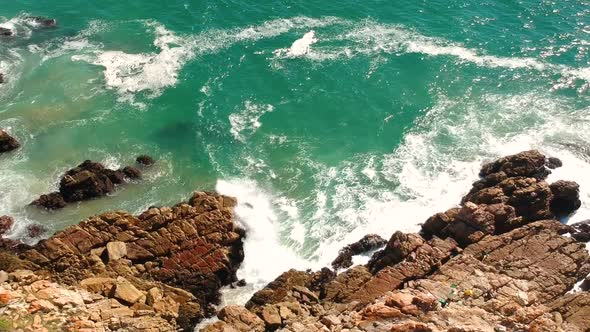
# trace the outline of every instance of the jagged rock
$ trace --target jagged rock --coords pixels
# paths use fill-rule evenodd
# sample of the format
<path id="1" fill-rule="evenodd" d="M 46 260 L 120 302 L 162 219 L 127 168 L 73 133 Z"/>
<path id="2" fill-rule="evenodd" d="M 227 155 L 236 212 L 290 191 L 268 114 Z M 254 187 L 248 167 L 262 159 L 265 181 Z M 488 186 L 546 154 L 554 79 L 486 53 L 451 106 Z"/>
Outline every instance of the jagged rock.
<path id="1" fill-rule="evenodd" d="M 122 171 L 128 178 L 133 179 L 137 179 L 141 178 L 141 171 L 134 167 L 128 166 L 124 168 L 123 169 Z"/>
<path id="2" fill-rule="evenodd" d="M 140 165 L 145 166 L 150 166 L 154 164 L 155 162 L 155 160 L 151 157 L 147 155 L 141 155 L 136 158 L 136 162 Z"/>
<path id="3" fill-rule="evenodd" d="M 354 243 L 348 245 L 340 250 L 338 256 L 332 263 L 332 267 L 336 270 L 350 267 L 353 264 L 352 259 L 353 256 L 357 255 L 377 249 L 385 245 L 388 242 L 382 238 L 378 235 L 374 234 L 370 234 L 365 236 L 360 240 Z"/>
<path id="4" fill-rule="evenodd" d="M 551 169 L 555 169 L 563 166 L 563 165 L 562 161 L 558 158 L 554 157 L 550 157 L 546 159 L 546 166 Z"/>
<path id="5" fill-rule="evenodd" d="M 54 210 L 64 208 L 67 204 L 62 195 L 58 192 L 53 192 L 53 193 L 41 195 L 38 199 L 32 202 L 31 205 L 44 208 L 50 210 Z"/>
<path id="6" fill-rule="evenodd" d="M 590 242 L 590 220 L 586 220 L 570 225 L 572 229 L 572 237 L 581 242 Z"/>
<path id="7" fill-rule="evenodd" d="M 223 308 L 218 314 L 218 318 L 223 321 L 229 324 L 233 327 L 239 331 L 250 332 L 250 331 L 254 332 L 258 331 L 259 332 L 265 331 L 265 326 L 264 322 L 257 316 L 248 310 L 244 307 L 236 305 L 231 305 Z"/>
<path id="8" fill-rule="evenodd" d="M 236 203 L 235 199 L 211 193 L 198 192 L 191 197 L 190 204 L 182 203 L 172 207 L 151 208 L 137 217 L 121 211 L 105 213 L 90 218 L 75 226 L 70 227 L 41 242 L 20 254 L 20 258 L 35 265 L 35 270 L 50 274 L 54 280 L 66 285 L 80 285 L 104 296 L 118 292 L 111 285 L 114 278 L 123 277 L 128 281 L 122 286 L 117 281 L 117 289 L 128 288 L 127 283 L 142 293 L 143 300 L 121 295 L 116 295 L 127 304 L 140 303 L 136 308 L 145 312 L 144 304 L 149 306 L 159 315 L 174 325 L 184 329 L 192 327 L 202 318 L 212 313 L 211 304 L 218 303 L 220 297 L 219 288 L 237 281 L 236 272 L 243 257 L 241 234 L 233 224 L 233 208 Z"/>
<path id="9" fill-rule="evenodd" d="M 20 143 L 13 137 L 9 135 L 6 131 L 0 129 L 0 153 L 3 153 L 12 151 L 17 149 L 20 147 Z M 1 34 L 1 29 L 0 32 Z"/>
<path id="10" fill-rule="evenodd" d="M 115 191 L 115 186 L 126 182 L 126 177 L 133 179 L 141 177 L 141 173 L 138 169 L 131 167 L 126 167 L 121 170 L 112 170 L 104 167 L 102 164 L 87 160 L 76 167 L 67 171 L 61 178 L 59 184 L 59 191 L 45 195 L 34 201 L 30 204 L 52 210 L 65 207 L 66 203 L 81 201 L 104 196 Z"/>
<path id="11" fill-rule="evenodd" d="M 31 224 L 26 227 L 28 237 L 31 238 L 37 238 L 45 234 L 47 231 L 46 227 L 42 225 L 38 224 Z"/>
<path id="12" fill-rule="evenodd" d="M 14 223 L 14 219 L 12 217 L 6 216 L 0 216 L 0 237 L 5 234 L 9 232 L 12 227 Z"/>
<path id="13" fill-rule="evenodd" d="M 550 204 L 552 213 L 558 217 L 563 217 L 571 214 L 581 207 L 581 202 L 579 198 L 579 186 L 576 182 L 559 180 L 550 185 L 550 189 L 553 196 Z"/>
<path id="14" fill-rule="evenodd" d="M 584 279 L 590 271 L 590 256 L 581 241 L 589 239 L 590 221 L 569 226 L 552 219 L 550 203 L 557 196 L 577 200 L 577 184 L 559 183 L 554 191 L 543 179 L 547 174 L 545 157 L 535 151 L 529 151 L 488 164 L 482 170 L 483 179 L 477 182 L 460 207 L 433 216 L 423 224 L 421 234 L 394 233 L 384 249 L 374 254 L 367 266 L 355 266 L 335 277 L 321 278 L 318 272 L 292 270 L 284 273 L 253 296 L 246 306 L 251 313 L 260 315 L 268 330 L 277 328 L 279 320 L 272 308 L 279 308 L 280 331 L 411 331 L 454 332 L 465 331 L 553 331 L 586 332 L 590 327 L 590 293 L 584 291 L 567 294 L 576 283 Z M 228 319 L 206 327 L 204 331 L 230 331 L 237 328 Z M 309 292 L 315 295 L 320 290 L 319 303 L 300 294 Z M 290 303 L 289 308 L 281 309 L 284 303 Z"/>
<path id="15" fill-rule="evenodd" d="M 545 168 L 545 164 L 546 160 L 545 156 L 536 150 L 522 152 L 514 155 L 501 158 L 493 162 L 483 165 L 479 176 L 485 177 L 493 173 L 504 172 L 509 177 L 533 177 L 539 179 L 545 179 L 550 173 Z"/>

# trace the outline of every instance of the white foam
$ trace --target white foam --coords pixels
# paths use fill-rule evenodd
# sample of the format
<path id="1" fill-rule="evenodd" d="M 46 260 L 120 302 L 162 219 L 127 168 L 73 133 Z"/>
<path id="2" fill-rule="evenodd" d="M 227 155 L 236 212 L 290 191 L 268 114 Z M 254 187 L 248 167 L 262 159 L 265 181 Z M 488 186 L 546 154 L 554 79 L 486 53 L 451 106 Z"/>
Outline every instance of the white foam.
<path id="1" fill-rule="evenodd" d="M 286 49 L 281 49 L 273 51 L 275 54 L 280 56 L 284 53 L 290 57 L 296 57 L 303 56 L 309 53 L 311 45 L 319 41 L 315 37 L 315 31 L 311 30 L 312 31 L 307 32 L 303 37 L 297 40 L 292 44 L 290 48 Z"/>
<path id="2" fill-rule="evenodd" d="M 289 248 L 282 245 L 278 236 L 280 224 L 289 218 L 277 208 L 284 199 L 271 195 L 258 186 L 256 182 L 249 180 L 237 179 L 235 180 L 218 180 L 215 190 L 220 193 L 237 197 L 238 205 L 235 209 L 236 221 L 247 230 L 244 246 L 245 258 L 237 273 L 239 278 L 245 278 L 249 286 L 244 288 L 226 289 L 225 301 L 236 301 L 235 303 L 243 303 L 256 291 L 283 272 L 293 268 L 300 269 L 308 267 L 309 263 L 301 259 Z"/>
<path id="3" fill-rule="evenodd" d="M 244 103 L 244 108 L 238 112 L 230 115 L 229 120 L 231 127 L 230 131 L 234 138 L 243 142 L 250 136 L 254 134 L 258 128 L 262 126 L 260 119 L 264 114 L 272 112 L 274 110 L 274 106 L 269 104 L 256 104 L 249 100 Z"/>

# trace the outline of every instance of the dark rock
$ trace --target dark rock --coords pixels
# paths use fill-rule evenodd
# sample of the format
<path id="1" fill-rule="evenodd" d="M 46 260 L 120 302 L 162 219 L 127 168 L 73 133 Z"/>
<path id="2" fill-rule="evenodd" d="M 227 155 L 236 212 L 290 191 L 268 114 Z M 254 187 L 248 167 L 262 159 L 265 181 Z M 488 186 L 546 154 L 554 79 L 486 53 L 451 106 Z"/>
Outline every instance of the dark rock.
<path id="1" fill-rule="evenodd" d="M 558 158 L 554 157 L 548 157 L 546 161 L 546 166 L 551 169 L 555 169 L 563 166 L 563 165 L 562 161 Z"/>
<path id="2" fill-rule="evenodd" d="M 66 203 L 62 195 L 58 192 L 53 192 L 53 193 L 41 195 L 38 199 L 32 202 L 31 205 L 44 208 L 50 210 L 60 209 L 65 207 Z"/>
<path id="3" fill-rule="evenodd" d="M 0 85 L 2 82 L 3 84 L 5 80 L 4 79 L 4 74 L 2 73 L 0 73 Z"/>
<path id="4" fill-rule="evenodd" d="M 365 253 L 379 248 L 387 244 L 386 240 L 375 234 L 368 234 L 370 235 L 365 235 L 362 239 L 354 243 L 348 245 L 340 250 L 338 255 L 336 259 L 331 263 L 332 267 L 336 270 L 350 267 L 353 264 L 352 259 L 353 256 Z"/>
<path id="5" fill-rule="evenodd" d="M 383 250 L 376 252 L 371 258 L 367 265 L 370 272 L 374 274 L 387 266 L 396 264 L 402 261 L 411 253 L 424 243 L 424 239 L 417 234 L 407 234 L 398 231 L 394 233 Z"/>
<path id="6" fill-rule="evenodd" d="M 13 35 L 13 33 L 11 29 L 5 28 L 0 27 L 0 37 L 8 37 Z"/>
<path id="7" fill-rule="evenodd" d="M 3 130 L 0 129 L 0 153 L 2 153 L 12 151 L 20 147 L 20 145 L 18 141 L 13 137 Z"/>
<path id="8" fill-rule="evenodd" d="M 586 220 L 570 225 L 572 229 L 572 237 L 581 242 L 590 242 L 590 220 Z"/>
<path id="9" fill-rule="evenodd" d="M 135 167 L 127 166 L 122 171 L 125 175 L 126 176 L 131 179 L 137 179 L 141 178 L 141 171 Z"/>
<path id="10" fill-rule="evenodd" d="M 38 224 L 31 224 L 26 227 L 27 232 L 27 236 L 31 238 L 37 238 L 45 234 L 47 231 L 46 227 L 42 225 Z"/>
<path id="11" fill-rule="evenodd" d="M 154 164 L 155 162 L 155 160 L 151 157 L 147 155 L 141 155 L 136 158 L 136 162 L 141 165 L 144 166 L 150 166 Z"/>
<path id="12" fill-rule="evenodd" d="M 57 24 L 57 20 L 39 16 L 31 16 L 26 18 L 28 19 L 28 20 L 42 27 L 55 27 Z"/>
<path id="13" fill-rule="evenodd" d="M 10 231 L 14 223 L 14 219 L 12 217 L 6 216 L 0 216 L 0 237 Z"/>
<path id="14" fill-rule="evenodd" d="M 556 217 L 563 217 L 571 214 L 581 207 L 581 202 L 579 198 L 579 186 L 576 182 L 559 180 L 549 186 L 553 197 L 550 204 L 551 210 Z"/>
<path id="15" fill-rule="evenodd" d="M 238 287 L 245 287 L 247 284 L 245 279 L 240 279 L 239 281 L 234 284 Z"/>
<path id="16" fill-rule="evenodd" d="M 545 167 L 545 156 L 536 150 L 522 152 L 514 155 L 501 158 L 493 162 L 483 165 L 479 176 L 485 177 L 488 175 L 502 171 L 509 177 L 516 177 L 520 176 L 536 178 L 540 180 L 545 179 L 550 173 Z"/>

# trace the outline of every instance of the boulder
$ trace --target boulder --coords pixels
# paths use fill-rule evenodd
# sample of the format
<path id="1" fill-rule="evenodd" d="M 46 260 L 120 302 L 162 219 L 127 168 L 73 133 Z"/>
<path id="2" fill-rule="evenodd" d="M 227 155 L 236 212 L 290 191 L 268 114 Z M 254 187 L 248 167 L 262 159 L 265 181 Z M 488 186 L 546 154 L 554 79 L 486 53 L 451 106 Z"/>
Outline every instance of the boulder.
<path id="1" fill-rule="evenodd" d="M 122 171 L 128 178 L 133 179 L 137 179 L 141 178 L 141 171 L 134 167 L 128 166 L 124 168 L 123 169 Z"/>
<path id="2" fill-rule="evenodd" d="M 31 224 L 26 226 L 27 236 L 30 238 L 38 238 L 45 234 L 47 231 L 46 227 L 42 225 L 38 224 Z"/>
<path id="3" fill-rule="evenodd" d="M 3 153 L 12 151 L 18 149 L 20 146 L 19 142 L 13 137 L 9 135 L 6 131 L 0 129 L 0 153 Z"/>
<path id="4" fill-rule="evenodd" d="M 549 186 L 553 196 L 550 204 L 551 210 L 555 216 L 560 217 L 568 216 L 580 208 L 581 204 L 579 197 L 579 186 L 576 182 L 559 180 L 553 183 Z"/>
<path id="5" fill-rule="evenodd" d="M 387 241 L 382 238 L 378 235 L 374 234 L 368 234 L 358 241 L 354 243 L 348 245 L 340 250 L 338 255 L 336 259 L 331 263 L 332 267 L 336 270 L 350 267 L 353 264 L 352 259 L 353 256 L 358 255 L 377 249 L 386 245 Z"/>
<path id="6" fill-rule="evenodd" d="M 563 166 L 563 165 L 562 161 L 558 158 L 554 157 L 548 157 L 546 160 L 546 166 L 550 169 L 555 169 Z"/>
<path id="7" fill-rule="evenodd" d="M 120 259 L 126 256 L 127 254 L 127 248 L 125 243 L 120 241 L 114 241 L 106 244 L 106 249 L 108 256 L 109 261 L 115 261 Z"/>
<path id="8" fill-rule="evenodd" d="M 154 164 L 155 162 L 155 160 L 151 157 L 147 155 L 141 155 L 136 158 L 136 162 L 140 165 L 145 166 L 150 166 Z"/>
<path id="9" fill-rule="evenodd" d="M 141 172 L 137 169 L 133 167 L 126 167 L 121 170 L 114 170 L 106 168 L 102 164 L 87 160 L 76 167 L 67 171 L 61 178 L 59 184 L 59 191 L 42 196 L 30 204 L 52 210 L 65 207 L 66 203 L 81 201 L 104 196 L 109 194 L 115 191 L 117 185 L 124 184 L 127 178 L 136 179 L 141 177 Z"/>
<path id="10" fill-rule="evenodd" d="M 124 279 L 120 281 L 118 280 L 112 291 L 112 297 L 113 297 L 126 303 L 131 305 L 136 303 L 142 300 L 145 301 L 145 295 L 134 286 L 126 280 Z"/>
<path id="11" fill-rule="evenodd" d="M 53 192 L 53 193 L 41 195 L 41 196 L 30 204 L 32 205 L 50 210 L 54 210 L 64 208 L 67 204 L 62 195 L 58 192 Z"/>
<path id="12" fill-rule="evenodd" d="M 10 231 L 14 223 L 14 219 L 12 217 L 6 216 L 0 216 L 0 237 Z"/>
<path id="13" fill-rule="evenodd" d="M 264 321 L 254 314 L 246 309 L 245 307 L 236 305 L 231 305 L 225 307 L 219 311 L 218 316 L 219 319 L 230 325 L 239 331 L 250 332 L 261 332 L 265 331 L 265 326 Z"/>
<path id="14" fill-rule="evenodd" d="M 590 242 L 590 220 L 586 220 L 570 225 L 572 230 L 572 237 L 581 242 Z"/>
<path id="15" fill-rule="evenodd" d="M 0 73 L 0 84 L 4 83 L 5 81 L 4 74 L 2 73 Z"/>
<path id="16" fill-rule="evenodd" d="M 485 177 L 491 174 L 501 172 L 505 173 L 509 177 L 517 177 L 521 176 L 528 177 L 533 177 L 541 180 L 546 178 L 550 173 L 545 167 L 546 157 L 537 150 L 530 150 L 513 155 L 501 158 L 491 163 L 484 164 L 480 172 L 480 176 Z"/>

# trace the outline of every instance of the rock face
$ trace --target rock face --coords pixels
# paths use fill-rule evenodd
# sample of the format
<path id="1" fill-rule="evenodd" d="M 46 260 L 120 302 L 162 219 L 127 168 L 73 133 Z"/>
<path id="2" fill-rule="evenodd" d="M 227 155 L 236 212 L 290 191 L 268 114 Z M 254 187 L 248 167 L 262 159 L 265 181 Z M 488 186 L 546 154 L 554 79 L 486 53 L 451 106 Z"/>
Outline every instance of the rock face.
<path id="1" fill-rule="evenodd" d="M 181 203 L 173 207 L 152 208 L 137 216 L 119 211 L 94 216 L 43 241 L 32 247 L 21 250 L 12 268 L 4 267 L 10 271 L 25 265 L 37 275 L 48 275 L 55 282 L 64 287 L 83 289 L 97 297 L 99 304 L 122 315 L 115 326 L 132 331 L 159 331 L 159 322 L 165 331 L 179 329 L 190 330 L 202 318 L 214 312 L 212 305 L 219 302 L 219 288 L 237 281 L 235 273 L 243 257 L 241 231 L 234 226 L 232 219 L 236 199 L 211 193 L 199 192 L 193 195 L 188 203 Z M 108 322 L 109 316 L 99 316 L 89 319 L 95 324 L 115 330 Z M 145 321 L 135 317 L 146 317 Z"/>
<path id="2" fill-rule="evenodd" d="M 12 151 L 17 149 L 21 146 L 20 145 L 16 139 L 8 134 L 8 133 L 1 129 L 0 130 L 0 153 L 3 153 Z"/>
<path id="3" fill-rule="evenodd" d="M 141 172 L 137 169 L 133 167 L 126 167 L 121 170 L 114 170 L 106 168 L 102 164 L 88 160 L 65 173 L 61 178 L 59 185 L 59 192 L 55 192 L 41 196 L 30 204 L 51 210 L 65 207 L 67 203 L 81 201 L 104 196 L 115 191 L 116 185 L 120 185 L 125 183 L 127 179 L 136 179 L 141 177 Z"/>
<path id="4" fill-rule="evenodd" d="M 572 182 L 560 181 L 550 185 L 543 180 L 549 175 L 548 160 L 553 169 L 561 164 L 535 151 L 528 151 L 513 156 L 509 156 L 483 166 L 480 179 L 463 199 L 461 206 L 433 216 L 424 223 L 420 234 L 394 233 L 383 250 L 376 252 L 367 265 L 353 267 L 337 275 L 327 269 L 317 272 L 292 270 L 284 273 L 252 297 L 244 307 L 231 307 L 232 315 L 219 314 L 220 321 L 206 327 L 204 331 L 264 330 L 271 331 L 393 331 L 399 332 L 520 331 L 553 331 L 584 332 L 590 329 L 590 292 L 567 293 L 576 283 L 582 281 L 590 272 L 590 257 L 582 241 L 590 240 L 588 222 L 567 226 L 553 218 L 573 213 L 578 207 L 578 185 Z M 347 257 L 334 262 L 348 262 Z M 346 247 L 341 253 L 348 254 Z"/>

